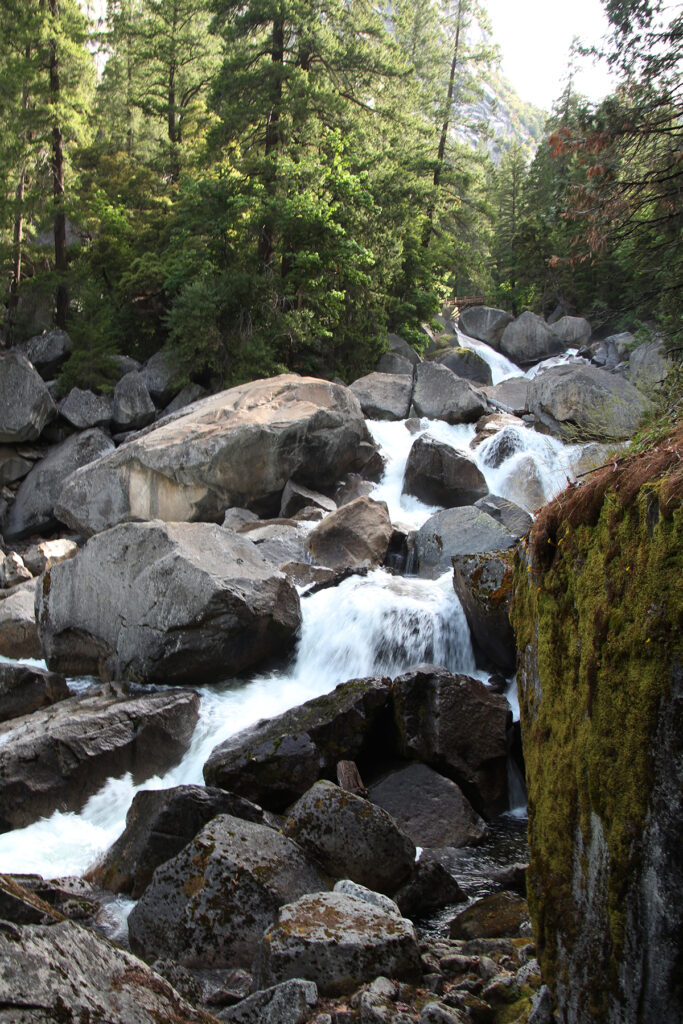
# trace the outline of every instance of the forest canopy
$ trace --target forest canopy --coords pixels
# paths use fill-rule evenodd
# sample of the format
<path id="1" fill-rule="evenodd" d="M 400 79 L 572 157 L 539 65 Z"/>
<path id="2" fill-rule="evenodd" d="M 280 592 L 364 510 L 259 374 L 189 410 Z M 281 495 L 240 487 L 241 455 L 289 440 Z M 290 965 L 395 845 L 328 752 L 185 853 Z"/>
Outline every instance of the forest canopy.
<path id="1" fill-rule="evenodd" d="M 606 329 L 662 330 L 673 348 L 681 346 L 683 115 L 680 70 L 683 22 L 654 0 L 603 0 L 612 35 L 595 55 L 619 73 L 617 90 L 596 106 L 575 91 L 570 77 L 545 124 L 501 80 L 484 7 L 475 0 L 400 0 L 382 10 L 368 0 L 109 0 L 101 23 L 88 18 L 78 0 L 25 0 L 17 9 L 0 9 L 0 253 L 3 300 L 2 343 L 8 345 L 55 325 L 67 329 L 75 344 L 60 385 L 108 388 L 115 354 L 144 358 L 165 345 L 174 353 L 179 379 L 224 385 L 285 370 L 351 379 L 372 368 L 390 330 L 417 342 L 447 296 L 475 294 L 511 312 L 579 312 Z M 495 137 L 502 111 L 511 133 Z"/>

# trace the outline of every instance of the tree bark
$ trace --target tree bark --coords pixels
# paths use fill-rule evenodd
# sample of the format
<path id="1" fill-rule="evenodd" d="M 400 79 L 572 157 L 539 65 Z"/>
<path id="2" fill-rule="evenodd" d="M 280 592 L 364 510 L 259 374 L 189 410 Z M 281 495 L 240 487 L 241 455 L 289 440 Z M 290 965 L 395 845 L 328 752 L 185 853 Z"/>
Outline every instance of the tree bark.
<path id="1" fill-rule="evenodd" d="M 282 14 L 273 22 L 271 55 L 273 64 L 279 65 L 274 70 L 271 92 L 271 102 L 266 125 L 265 142 L 266 171 L 265 176 L 265 184 L 268 197 L 274 197 L 276 184 L 276 171 L 274 165 L 267 159 L 279 149 L 281 141 L 281 128 L 280 123 L 282 99 L 282 66 L 284 62 L 284 18 Z M 269 214 L 261 228 L 258 247 L 258 253 L 263 269 L 270 268 L 274 251 L 274 230 Z"/>
<path id="2" fill-rule="evenodd" d="M 437 159 L 434 171 L 433 180 L 434 190 L 438 189 L 440 182 L 445 158 L 445 154 L 450 124 L 451 111 L 455 87 L 455 80 L 459 54 L 459 44 L 462 16 L 462 8 L 463 0 L 459 0 L 457 13 L 456 28 L 453 53 L 450 69 L 444 120 L 442 126 L 437 153 Z M 435 209 L 435 200 L 434 198 L 427 208 L 427 222 L 423 233 L 422 244 L 424 248 L 428 247 L 432 234 Z"/>
<path id="3" fill-rule="evenodd" d="M 64 160 L 63 137 L 60 125 L 55 123 L 52 133 L 52 163 L 53 197 L 55 210 L 53 223 L 55 252 L 55 269 L 57 274 L 56 305 L 55 321 L 58 327 L 65 328 L 68 309 L 68 295 L 66 283 L 67 260 L 66 241 L 66 221 L 63 204 L 64 196 Z M 50 100 L 53 105 L 58 102 L 60 93 L 60 71 L 56 37 L 52 37 L 49 46 L 49 65 Z M 49 10 L 55 21 L 59 16 L 59 0 L 49 0 Z"/>

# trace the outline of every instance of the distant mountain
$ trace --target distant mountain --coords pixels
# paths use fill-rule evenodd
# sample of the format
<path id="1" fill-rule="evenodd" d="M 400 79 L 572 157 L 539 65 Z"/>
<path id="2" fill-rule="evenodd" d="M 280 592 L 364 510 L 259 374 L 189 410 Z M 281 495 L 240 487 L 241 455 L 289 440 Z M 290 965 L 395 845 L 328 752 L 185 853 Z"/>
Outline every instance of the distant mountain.
<path id="1" fill-rule="evenodd" d="M 462 142 L 468 143 L 473 149 L 485 148 L 497 164 L 504 150 L 514 141 L 518 141 L 532 158 L 541 139 L 547 112 L 521 99 L 509 82 L 500 73 L 494 72 L 489 82 L 483 85 L 481 98 L 462 108 L 463 117 L 454 126 L 456 137 Z"/>

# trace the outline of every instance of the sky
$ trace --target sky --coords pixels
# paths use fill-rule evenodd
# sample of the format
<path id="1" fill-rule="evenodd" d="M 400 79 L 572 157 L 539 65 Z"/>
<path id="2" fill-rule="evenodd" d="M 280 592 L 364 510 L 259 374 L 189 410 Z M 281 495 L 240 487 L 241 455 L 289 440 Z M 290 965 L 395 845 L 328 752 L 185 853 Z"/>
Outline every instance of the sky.
<path id="1" fill-rule="evenodd" d="M 584 44 L 597 44 L 608 29 L 600 0 L 483 0 L 492 24 L 494 41 L 500 45 L 503 57 L 502 72 L 522 98 L 548 111 L 563 91 L 569 66 L 569 52 L 574 37 L 578 35 Z M 583 59 L 583 67 L 574 80 L 576 90 L 597 101 L 611 91 L 608 77 L 600 66 L 593 66 L 591 61 Z"/>

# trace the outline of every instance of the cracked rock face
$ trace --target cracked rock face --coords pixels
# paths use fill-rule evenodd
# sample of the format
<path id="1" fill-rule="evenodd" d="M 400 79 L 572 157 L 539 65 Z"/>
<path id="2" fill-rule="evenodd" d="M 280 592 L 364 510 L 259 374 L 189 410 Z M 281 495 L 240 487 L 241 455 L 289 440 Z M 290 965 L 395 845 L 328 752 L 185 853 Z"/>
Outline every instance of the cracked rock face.
<path id="1" fill-rule="evenodd" d="M 293 585 L 259 554 L 257 547 L 249 540 L 211 523 L 127 523 L 93 537 L 75 558 L 47 569 L 37 596 L 37 615 L 47 661 L 52 669 L 69 674 L 99 674 L 102 678 L 173 684 L 224 679 L 290 647 L 301 622 L 299 598 Z"/>
<path id="2" fill-rule="evenodd" d="M 119 686 L 105 686 L 93 693 L 69 698 L 20 718 L 14 718 L 0 726 L 0 831 L 23 827 L 56 810 L 80 810 L 86 801 L 110 777 L 132 772 L 136 783 L 165 770 L 179 761 L 189 744 L 198 717 L 199 699 L 197 693 L 185 691 L 159 692 L 131 698 Z"/>
<path id="3" fill-rule="evenodd" d="M 0 930 L 0 1024 L 51 1024 L 58 1021 L 125 1021 L 129 1024 L 156 1024 L 160 1021 L 182 1021 L 186 1024 L 207 1024 L 214 1018 L 189 1006 L 168 983 L 141 961 L 124 950 L 111 944 L 102 936 L 70 921 L 49 925 L 29 925 L 19 928 L 5 922 Z"/>
<path id="4" fill-rule="evenodd" d="M 146 430 L 97 464 L 71 475 L 63 484 L 56 516 L 76 531 L 89 535 L 130 520 L 219 521 L 227 507 L 245 507 L 266 515 L 277 515 L 285 483 L 292 478 L 307 486 L 321 487 L 334 484 L 355 462 L 360 444 L 366 437 L 366 427 L 358 400 L 346 387 L 319 380 L 287 375 L 251 382 L 197 402 Z"/>

